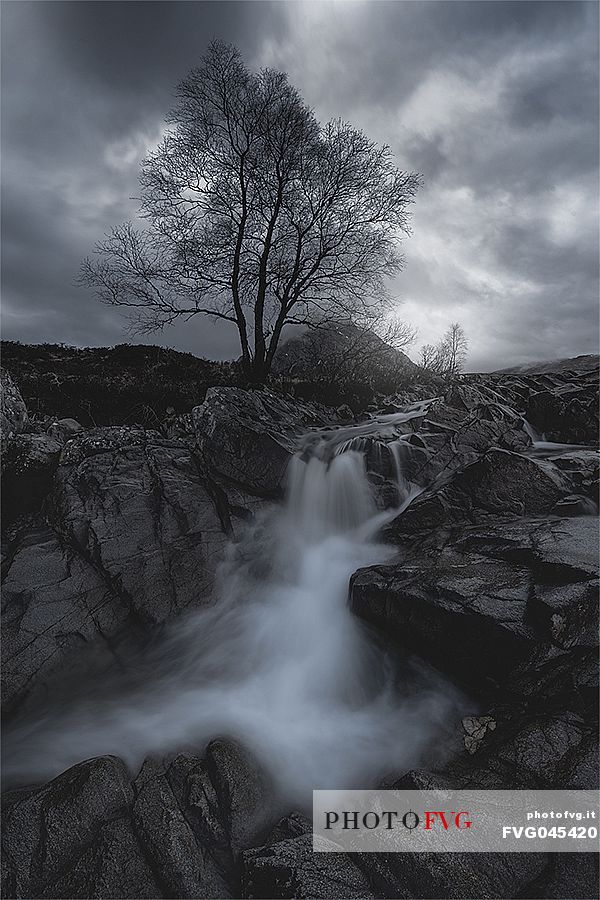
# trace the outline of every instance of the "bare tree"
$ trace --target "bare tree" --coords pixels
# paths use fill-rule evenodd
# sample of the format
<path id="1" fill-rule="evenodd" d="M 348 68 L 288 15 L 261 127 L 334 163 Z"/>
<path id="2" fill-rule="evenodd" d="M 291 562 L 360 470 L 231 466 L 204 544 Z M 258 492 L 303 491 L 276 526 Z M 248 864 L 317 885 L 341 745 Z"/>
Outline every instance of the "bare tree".
<path id="1" fill-rule="evenodd" d="M 141 173 L 141 214 L 145 227 L 136 230 L 130 223 L 116 228 L 96 248 L 96 258 L 84 261 L 81 281 L 95 288 L 101 300 L 130 310 L 134 330 L 150 332 L 199 315 L 234 323 L 238 329 L 243 363 L 249 377 L 260 383 L 268 375 L 284 326 L 289 323 L 318 325 L 336 319 L 369 320 L 389 301 L 384 281 L 403 267 L 398 247 L 402 234 L 409 234 L 409 209 L 419 185 L 419 176 L 395 169 L 389 147 L 376 145 L 358 130 L 337 119 L 321 126 L 284 74 L 268 69 L 251 74 L 235 48 L 215 41 L 200 64 L 178 85 L 176 106 L 166 121 L 171 125 L 159 147 L 144 160 Z"/>
<path id="2" fill-rule="evenodd" d="M 462 370 L 467 353 L 468 347 L 468 340 L 462 326 L 458 323 L 452 323 L 445 335 L 442 342 L 446 358 L 445 369 L 444 373 L 450 377 L 455 377 Z"/>
<path id="3" fill-rule="evenodd" d="M 467 354 L 468 340 L 462 326 L 458 323 L 452 323 L 442 339 L 435 345 L 427 344 L 422 347 L 420 357 L 421 367 L 444 377 L 455 377 L 462 369 Z"/>

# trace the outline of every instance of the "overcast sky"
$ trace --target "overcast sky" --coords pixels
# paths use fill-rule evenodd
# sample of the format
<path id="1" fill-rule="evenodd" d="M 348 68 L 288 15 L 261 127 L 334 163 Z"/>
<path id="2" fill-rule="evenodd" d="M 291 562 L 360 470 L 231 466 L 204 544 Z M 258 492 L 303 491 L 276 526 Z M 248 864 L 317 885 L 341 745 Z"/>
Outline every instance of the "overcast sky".
<path id="1" fill-rule="evenodd" d="M 102 346 L 131 340 L 119 311 L 101 305 L 75 282 L 80 261 L 111 226 L 135 217 L 138 168 L 143 154 L 156 144 L 178 80 L 196 63 L 214 36 L 237 44 L 251 67 L 271 66 L 284 70 L 322 121 L 338 115 L 392 147 L 400 168 L 422 172 L 424 182 L 414 207 L 413 236 L 405 242 L 406 268 L 393 285 L 401 316 L 419 328 L 419 344 L 436 341 L 451 321 L 461 321 L 472 343 L 468 369 L 487 370 L 516 363 L 598 351 L 598 6 L 596 2 L 343 2 L 34 2 L 6 0 L 2 3 L 3 285 L 3 338 Z M 226 327 L 198 319 L 191 325 L 176 327 L 147 340 L 217 358 L 237 355 L 236 337 Z"/>

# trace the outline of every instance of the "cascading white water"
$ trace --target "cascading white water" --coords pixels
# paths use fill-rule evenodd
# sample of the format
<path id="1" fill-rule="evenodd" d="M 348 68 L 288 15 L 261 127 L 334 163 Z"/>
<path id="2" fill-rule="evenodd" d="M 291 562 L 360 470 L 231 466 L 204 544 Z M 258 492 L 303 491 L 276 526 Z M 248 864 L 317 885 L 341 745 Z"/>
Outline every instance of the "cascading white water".
<path id="1" fill-rule="evenodd" d="M 399 505 L 402 510 L 423 490 L 414 484 L 406 477 L 404 464 L 406 456 L 410 453 L 411 449 L 409 444 L 402 437 L 397 440 L 392 442 L 387 445 L 391 454 L 394 466 L 395 479 L 398 487 Z"/>
<path id="2" fill-rule="evenodd" d="M 272 509 L 232 548 L 221 572 L 219 595 L 215 606 L 196 612 L 177 624 L 138 671 L 129 672 L 124 684 L 118 676 L 71 700 L 67 711 L 47 708 L 42 718 L 20 724 L 5 736 L 4 777 L 16 784 L 45 780 L 84 758 L 110 753 L 120 756 L 135 770 L 146 756 L 188 749 L 200 754 L 207 741 L 219 735 L 237 738 L 250 748 L 270 771 L 286 800 L 308 807 L 312 788 L 370 787 L 384 771 L 400 771 L 417 764 L 450 717 L 457 714 L 458 693 L 438 676 L 415 662 L 405 669 L 401 688 L 387 656 L 347 607 L 348 578 L 359 567 L 389 560 L 392 551 L 374 541 L 377 530 L 388 514 L 376 513 L 361 454 L 349 451 L 333 457 L 329 463 L 317 458 L 292 459 L 286 506 Z"/>
<path id="3" fill-rule="evenodd" d="M 287 513 L 291 522 L 295 523 L 303 539 L 310 541 L 341 533 L 345 533 L 359 527 L 375 515 L 376 509 L 365 474 L 363 457 L 358 453 L 350 451 L 334 456 L 328 465 L 316 457 L 312 457 L 306 463 L 296 456 L 292 458 L 288 474 L 288 490 Z"/>

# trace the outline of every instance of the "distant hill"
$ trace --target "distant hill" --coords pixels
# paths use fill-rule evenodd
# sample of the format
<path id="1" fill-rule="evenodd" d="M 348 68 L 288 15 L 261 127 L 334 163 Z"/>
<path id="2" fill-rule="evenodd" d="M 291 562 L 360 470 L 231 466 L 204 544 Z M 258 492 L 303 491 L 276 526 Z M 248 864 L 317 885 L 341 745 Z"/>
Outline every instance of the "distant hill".
<path id="1" fill-rule="evenodd" d="M 315 378 L 326 381 L 346 380 L 370 383 L 384 379 L 394 380 L 400 377 L 413 376 L 424 371 L 403 352 L 389 345 L 374 332 L 360 328 L 350 323 L 332 323 L 326 327 L 308 330 L 299 336 L 290 338 L 279 347 L 274 362 L 273 371 L 282 376 L 302 379 Z"/>
<path id="2" fill-rule="evenodd" d="M 536 374 L 573 371 L 574 372 L 585 372 L 592 371 L 600 365 L 600 356 L 597 354 L 588 354 L 586 355 L 580 355 L 573 358 L 567 358 L 543 361 L 505 368 L 506 369 L 496 370 L 497 374 L 519 373 L 528 374 Z"/>

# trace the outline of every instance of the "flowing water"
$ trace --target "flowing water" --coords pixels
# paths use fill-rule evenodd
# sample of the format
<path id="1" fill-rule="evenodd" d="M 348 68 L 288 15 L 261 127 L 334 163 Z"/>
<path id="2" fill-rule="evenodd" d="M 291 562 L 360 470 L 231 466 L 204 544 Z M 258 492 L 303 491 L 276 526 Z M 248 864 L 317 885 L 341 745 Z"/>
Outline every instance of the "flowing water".
<path id="1" fill-rule="evenodd" d="M 239 738 L 268 769 L 287 800 L 307 806 L 312 788 L 370 787 L 386 772 L 398 773 L 422 762 L 451 720 L 457 721 L 461 699 L 453 687 L 421 662 L 408 659 L 395 664 L 379 641 L 351 612 L 348 606 L 348 579 L 358 567 L 390 561 L 393 551 L 377 542 L 377 532 L 390 513 L 377 513 L 361 453 L 349 449 L 325 459 L 295 457 L 290 465 L 286 503 L 265 512 L 238 543 L 232 544 L 220 572 L 216 604 L 180 619 L 142 658 L 133 661 L 127 673 L 112 673 L 58 701 L 5 733 L 4 776 L 12 784 L 44 781 L 83 759 L 110 753 L 123 757 L 134 771 L 147 756 L 189 749 L 200 754 L 209 739 L 220 736 Z M 402 450 L 394 450 L 402 504 L 410 503 L 411 486 L 401 479 Z"/>
<path id="2" fill-rule="evenodd" d="M 531 439 L 531 448 L 527 451 L 529 455 L 546 458 L 580 450 L 593 449 L 592 445 L 547 441 L 545 434 L 541 433 L 525 419 L 523 419 L 523 429 Z"/>

